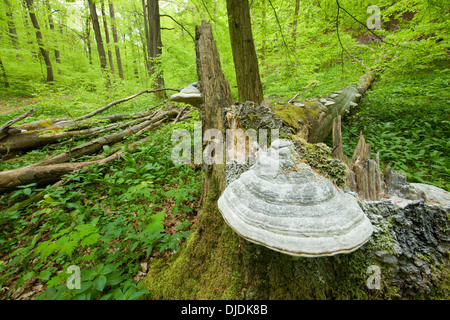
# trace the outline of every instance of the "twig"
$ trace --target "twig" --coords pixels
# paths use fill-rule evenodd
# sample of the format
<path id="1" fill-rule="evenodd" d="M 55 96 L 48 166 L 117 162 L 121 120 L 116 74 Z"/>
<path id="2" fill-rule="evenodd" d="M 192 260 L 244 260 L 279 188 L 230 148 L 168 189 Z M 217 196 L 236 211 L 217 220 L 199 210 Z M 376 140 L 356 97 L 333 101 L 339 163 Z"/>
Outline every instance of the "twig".
<path id="1" fill-rule="evenodd" d="M 357 19 L 344 8 L 340 5 L 339 0 L 336 0 L 336 1 L 338 8 L 338 15 L 339 13 L 339 9 L 341 9 L 346 13 L 353 19 L 360 24 L 372 34 L 378 39 L 382 42 L 388 44 L 392 46 L 395 46 L 395 44 L 385 41 L 381 38 L 375 33 L 370 29 L 368 28 L 366 24 L 363 23 Z"/>
<path id="2" fill-rule="evenodd" d="M 77 118 L 73 121 L 77 121 L 84 120 L 102 112 L 108 109 L 113 106 L 123 102 L 125 102 L 145 93 L 155 93 L 157 92 L 170 90 L 171 91 L 176 91 L 178 92 L 182 90 L 180 89 L 166 88 L 159 88 L 161 89 L 149 90 L 144 90 L 137 93 L 131 96 L 118 100 L 112 102 L 108 104 L 103 107 L 96 110 L 86 115 Z"/>
<path id="3" fill-rule="evenodd" d="M 181 28 L 187 32 L 192 39 L 194 42 L 195 40 L 195 39 L 191 33 L 180 23 L 174 19 L 174 18 L 169 15 L 165 14 L 160 14 L 160 17 L 167 17 L 169 18 L 181 27 Z"/>
<path id="4" fill-rule="evenodd" d="M 176 118 L 173 122 L 173 124 L 176 124 L 178 122 L 181 115 L 187 108 L 187 106 L 183 108 L 182 109 L 178 114 Z"/>

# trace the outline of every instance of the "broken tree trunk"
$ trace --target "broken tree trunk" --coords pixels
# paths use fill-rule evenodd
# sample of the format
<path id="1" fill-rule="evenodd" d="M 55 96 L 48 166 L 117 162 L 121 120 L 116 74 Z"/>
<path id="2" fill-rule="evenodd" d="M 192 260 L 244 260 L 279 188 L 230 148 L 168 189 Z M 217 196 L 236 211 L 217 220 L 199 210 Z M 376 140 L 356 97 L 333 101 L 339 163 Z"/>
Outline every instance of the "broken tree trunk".
<path id="1" fill-rule="evenodd" d="M 371 222 L 379 224 L 379 231 L 373 237 L 368 244 L 354 252 L 329 257 L 297 258 L 277 252 L 245 240 L 234 232 L 224 221 L 217 207 L 217 200 L 224 189 L 226 172 L 223 165 L 214 164 L 208 165 L 204 163 L 205 179 L 204 193 L 202 199 L 202 207 L 192 233 L 180 250 L 169 258 L 155 258 L 150 265 L 145 281 L 151 299 L 336 299 L 373 299 L 392 298 L 398 289 L 400 297 L 404 296 L 404 273 L 394 273 L 393 278 L 389 278 L 390 272 L 389 265 L 383 262 L 385 254 L 389 254 L 393 242 L 401 250 L 411 251 L 407 246 L 412 242 L 421 242 L 431 250 L 433 241 L 440 243 L 445 239 L 445 227 L 439 227 L 445 214 L 442 210 L 430 216 L 435 217 L 431 223 L 438 229 L 437 234 L 430 234 L 430 240 L 426 244 L 423 235 L 412 233 L 408 235 L 408 241 L 402 236 L 392 238 L 392 233 L 400 235 L 406 232 L 401 219 L 385 222 L 382 217 L 375 214 L 371 216 Z M 229 87 L 225 80 L 221 69 L 217 50 L 209 24 L 203 22 L 196 30 L 197 70 L 201 85 L 202 99 L 202 124 L 209 129 L 227 128 L 225 107 L 229 104 Z M 394 207 L 386 214 L 407 219 L 420 217 L 421 206 L 413 206 L 407 215 L 400 207 Z M 373 290 L 372 273 L 368 273 L 368 266 L 378 266 L 383 273 L 378 290 Z M 410 256 L 399 253 L 398 258 L 409 265 L 412 260 Z M 256 105 L 248 110 L 263 110 Z M 307 148 L 315 149 L 313 145 L 308 144 Z M 253 119 L 257 118 L 260 114 L 255 113 Z M 426 207 L 430 212 L 436 209 Z M 444 255 L 436 253 L 439 259 Z M 221 133 L 217 133 L 216 139 L 220 137 Z M 390 262 L 394 257 L 388 256 Z M 423 223 L 419 220 L 415 223 Z"/>
<path id="2" fill-rule="evenodd" d="M 282 119 L 284 125 L 291 128 L 292 133 L 299 135 L 302 138 L 311 143 L 323 142 L 328 135 L 332 132 L 333 120 L 339 116 L 343 117 L 350 112 L 351 108 L 355 107 L 364 93 L 368 90 L 375 77 L 375 73 L 372 71 L 367 73 L 360 78 L 360 82 L 356 85 L 350 85 L 338 91 L 332 93 L 327 96 L 320 99 L 300 102 L 294 100 L 287 104 L 283 104 L 275 106 L 275 114 Z"/>
<path id="3" fill-rule="evenodd" d="M 349 169 L 347 173 L 347 184 L 351 190 L 358 193 L 360 199 L 365 200 L 379 200 L 383 198 L 384 192 L 384 187 L 383 176 L 380 170 L 379 155 L 376 155 L 375 159 L 371 159 L 371 145 L 367 144 L 361 132 L 359 140 L 350 164 L 348 164 Z"/>
<path id="4" fill-rule="evenodd" d="M 13 124 L 22 120 L 29 116 L 37 110 L 37 108 L 33 108 L 27 112 L 9 121 L 0 127 L 0 139 L 1 139 L 9 134 L 6 133 L 10 126 L 14 125 Z"/>

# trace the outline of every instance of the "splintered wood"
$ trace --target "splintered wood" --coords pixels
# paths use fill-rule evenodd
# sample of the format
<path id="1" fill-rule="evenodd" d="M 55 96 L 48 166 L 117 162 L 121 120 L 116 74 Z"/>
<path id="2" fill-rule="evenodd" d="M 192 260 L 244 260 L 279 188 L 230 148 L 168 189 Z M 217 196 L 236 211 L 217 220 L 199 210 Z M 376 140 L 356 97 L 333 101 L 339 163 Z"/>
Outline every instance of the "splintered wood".
<path id="1" fill-rule="evenodd" d="M 375 155 L 375 159 L 371 159 L 371 145 L 365 141 L 362 132 L 350 163 L 347 157 L 343 154 L 343 150 L 341 132 L 341 120 L 339 116 L 333 123 L 333 154 L 335 158 L 340 160 L 348 166 L 347 179 L 347 184 L 351 190 L 358 193 L 361 200 L 379 200 L 383 198 L 384 190 L 384 183 L 383 176 L 380 170 L 379 158 L 379 154 Z"/>

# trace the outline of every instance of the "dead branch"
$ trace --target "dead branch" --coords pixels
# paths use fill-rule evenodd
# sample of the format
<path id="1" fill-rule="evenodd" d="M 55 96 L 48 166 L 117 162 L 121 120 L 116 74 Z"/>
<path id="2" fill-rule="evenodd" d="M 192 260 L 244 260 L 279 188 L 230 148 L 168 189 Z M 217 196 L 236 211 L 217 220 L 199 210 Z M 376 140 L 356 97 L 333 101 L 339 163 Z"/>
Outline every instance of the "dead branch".
<path id="1" fill-rule="evenodd" d="M 108 104 L 103 107 L 96 110 L 86 115 L 77 118 L 73 121 L 77 121 L 84 120 L 105 111 L 106 110 L 113 106 L 130 100 L 145 93 L 153 93 L 170 90 L 171 91 L 178 91 L 178 92 L 182 89 L 164 88 L 159 88 L 161 89 L 149 90 L 144 90 L 137 93 L 128 97 L 114 101 Z"/>
<path id="2" fill-rule="evenodd" d="M 11 125 L 22 120 L 26 118 L 32 114 L 37 110 L 37 108 L 33 108 L 27 112 L 9 121 L 1 126 L 0 127 L 0 139 L 7 135 L 5 132 Z"/>

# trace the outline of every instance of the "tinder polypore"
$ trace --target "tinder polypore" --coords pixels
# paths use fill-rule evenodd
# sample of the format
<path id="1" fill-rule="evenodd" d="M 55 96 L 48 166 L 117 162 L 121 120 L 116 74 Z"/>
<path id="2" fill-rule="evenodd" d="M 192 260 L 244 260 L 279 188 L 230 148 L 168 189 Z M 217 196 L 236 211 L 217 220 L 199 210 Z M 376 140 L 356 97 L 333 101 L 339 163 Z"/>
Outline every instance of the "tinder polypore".
<path id="1" fill-rule="evenodd" d="M 226 223 L 241 236 L 250 241 L 280 252 L 295 256 L 326 256 L 354 251 L 365 243 L 370 237 L 373 231 L 372 225 L 352 195 L 342 192 L 330 181 L 301 160 L 293 145 L 289 140 L 276 140 L 266 152 L 260 150 L 256 163 L 226 188 L 218 201 L 218 207 Z"/>

